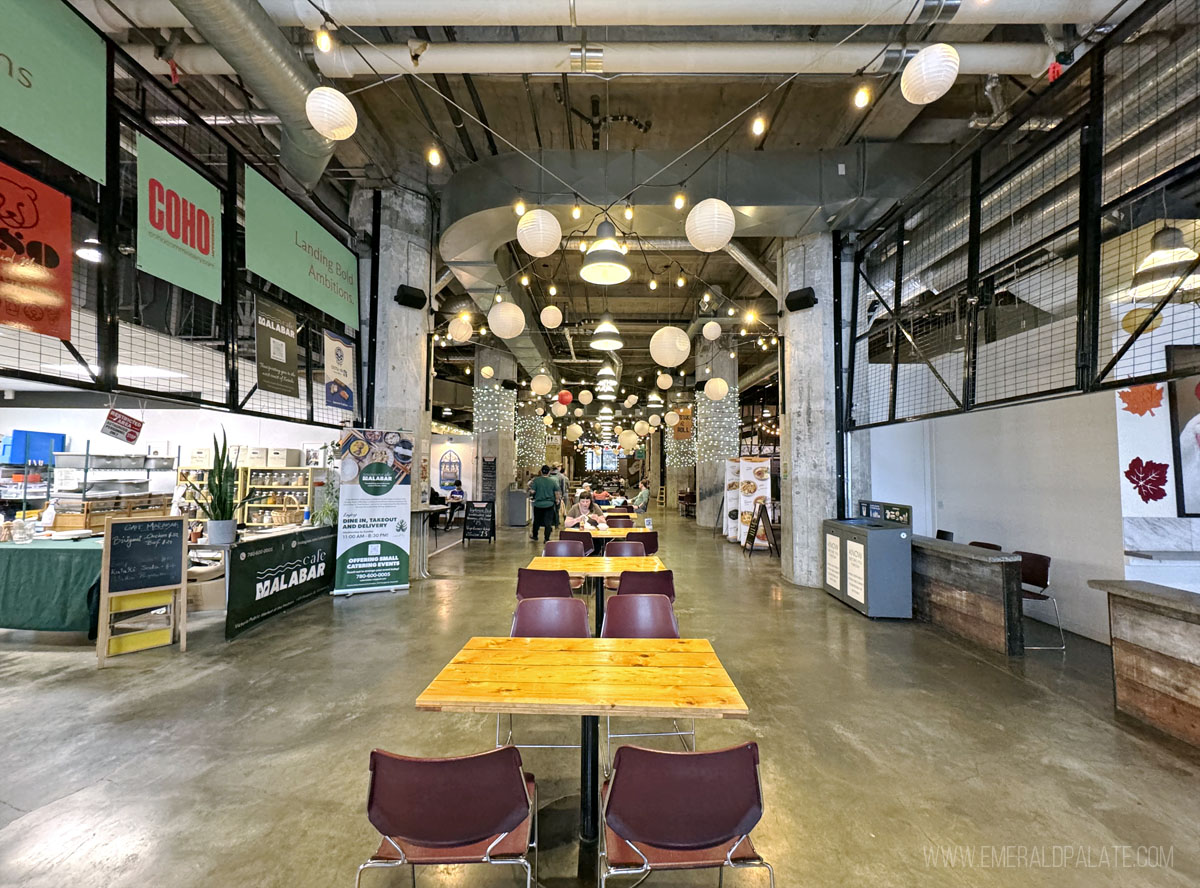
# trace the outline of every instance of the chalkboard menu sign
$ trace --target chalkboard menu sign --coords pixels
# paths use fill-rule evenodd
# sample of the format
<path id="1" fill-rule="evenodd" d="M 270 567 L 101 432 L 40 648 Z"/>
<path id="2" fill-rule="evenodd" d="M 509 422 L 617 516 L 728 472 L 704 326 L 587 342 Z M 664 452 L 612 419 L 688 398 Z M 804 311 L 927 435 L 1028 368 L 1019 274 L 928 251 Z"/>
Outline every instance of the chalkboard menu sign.
<path id="1" fill-rule="evenodd" d="M 482 457 L 482 480 L 481 499 L 495 503 L 496 498 L 497 484 L 497 459 L 494 457 Z"/>
<path id="2" fill-rule="evenodd" d="M 489 540 L 494 541 L 496 535 L 495 524 L 495 503 L 490 501 L 465 501 L 465 514 L 463 528 L 463 540 Z"/>
<path id="3" fill-rule="evenodd" d="M 752 555 L 754 548 L 754 542 L 757 538 L 760 527 L 762 527 L 768 544 L 768 550 L 779 556 L 780 552 L 765 503 L 760 503 L 757 509 L 753 512 L 742 549 Z"/>
<path id="4" fill-rule="evenodd" d="M 912 522 L 912 507 L 907 505 L 863 500 L 858 500 L 858 517 L 881 519 L 911 526 Z"/>
<path id="5" fill-rule="evenodd" d="M 183 584 L 185 543 L 184 521 L 160 518 L 111 523 L 107 541 L 109 549 L 107 590 L 111 593 L 120 593 L 135 590 L 176 587 Z"/>

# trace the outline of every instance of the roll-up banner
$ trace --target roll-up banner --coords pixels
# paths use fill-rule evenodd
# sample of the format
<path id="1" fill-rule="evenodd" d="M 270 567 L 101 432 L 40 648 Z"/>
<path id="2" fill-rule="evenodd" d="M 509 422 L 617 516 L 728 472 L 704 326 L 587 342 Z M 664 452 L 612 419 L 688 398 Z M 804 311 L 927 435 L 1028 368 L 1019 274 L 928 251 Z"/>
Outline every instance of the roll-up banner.
<path id="1" fill-rule="evenodd" d="M 740 544 L 745 544 L 745 535 L 749 528 L 751 520 L 759 505 L 764 503 L 769 504 L 771 488 L 770 477 L 771 459 L 767 458 L 742 457 L 739 461 L 740 477 L 739 489 L 740 495 L 740 508 L 738 538 Z M 760 522 L 753 546 L 756 549 L 767 548 L 766 531 Z"/>
<path id="2" fill-rule="evenodd" d="M 724 528 L 726 538 L 732 542 L 738 542 L 740 537 L 739 528 L 741 527 L 739 519 L 740 513 L 740 460 L 736 458 L 726 459 L 725 480 L 725 493 L 723 513 L 725 519 Z"/>
<path id="3" fill-rule="evenodd" d="M 326 405 L 353 412 L 355 408 L 355 350 L 353 342 L 347 338 L 324 329 L 324 357 Z"/>
<path id="4" fill-rule="evenodd" d="M 409 585 L 411 498 L 411 473 L 414 442 L 411 432 L 354 429 L 345 431 L 339 445 L 341 478 L 335 583 L 334 595 L 407 589 Z"/>

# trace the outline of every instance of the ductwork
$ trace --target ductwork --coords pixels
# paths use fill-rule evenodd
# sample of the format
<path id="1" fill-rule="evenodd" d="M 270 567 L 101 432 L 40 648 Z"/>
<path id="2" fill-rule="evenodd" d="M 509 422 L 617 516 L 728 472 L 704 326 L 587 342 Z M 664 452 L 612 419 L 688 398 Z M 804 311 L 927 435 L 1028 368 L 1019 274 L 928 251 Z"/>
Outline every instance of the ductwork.
<path id="1" fill-rule="evenodd" d="M 348 25 L 371 26 L 427 25 L 432 22 L 450 26 L 539 26 L 587 27 L 602 26 L 775 25 L 883 25 L 952 23 L 958 25 L 998 24 L 1074 24 L 1100 22 L 1114 7 L 1113 0 L 1009 0 L 993 3 L 946 0 L 918 0 L 917 4 L 892 0 L 859 0 L 853 3 L 834 3 L 827 0 L 743 0 L 734 4 L 725 0 L 657 0 L 651 4 L 640 0 L 322 0 L 318 5 L 336 21 Z M 152 28 L 187 27 L 188 21 L 166 0 L 120 0 L 120 10 L 139 27 Z M 317 28 L 323 24 L 320 12 L 306 0 L 261 0 L 263 6 L 279 26 Z M 106 31 L 125 31 L 130 23 L 104 0 L 71 0 L 86 16 Z"/>
<path id="2" fill-rule="evenodd" d="M 782 42 L 621 42 L 587 43 L 588 72 L 618 74 L 815 74 L 894 73 L 923 46 L 918 43 L 902 50 L 886 44 L 866 43 L 829 44 Z M 431 43 L 412 39 L 407 44 L 336 46 L 328 53 L 316 53 L 315 62 L 328 78 L 402 74 L 425 75 L 448 74 L 550 74 L 579 73 L 579 59 L 571 56 L 577 48 L 565 43 Z M 1003 74 L 1039 76 L 1053 60 L 1053 51 L 1044 42 L 1032 43 L 956 43 L 960 59 L 960 75 Z M 216 46 L 178 46 L 173 56 L 178 65 L 191 74 L 229 75 L 240 69 Z M 155 57 L 154 47 L 131 45 L 125 49 L 152 74 L 169 74 L 168 63 Z"/>
<path id="3" fill-rule="evenodd" d="M 319 134 L 309 124 L 305 110 L 306 96 L 320 83 L 257 0 L 171 0 L 178 10 L 209 44 L 208 51 L 219 52 L 224 66 L 241 77 L 249 89 L 273 112 L 279 116 L 281 130 L 280 163 L 304 191 L 311 191 L 318 183 L 334 151 L 334 143 Z"/>
<path id="4" fill-rule="evenodd" d="M 769 358 L 765 362 L 743 373 L 738 380 L 738 386 L 739 392 L 744 393 L 751 387 L 778 374 L 778 361 Z"/>

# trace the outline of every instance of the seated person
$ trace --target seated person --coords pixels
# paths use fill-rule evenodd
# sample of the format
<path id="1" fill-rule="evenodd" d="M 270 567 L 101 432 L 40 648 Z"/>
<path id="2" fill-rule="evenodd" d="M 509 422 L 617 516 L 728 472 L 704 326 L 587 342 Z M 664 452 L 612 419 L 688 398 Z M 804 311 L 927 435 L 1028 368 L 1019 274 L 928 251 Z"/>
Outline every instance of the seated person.
<path id="1" fill-rule="evenodd" d="M 639 482 L 639 489 L 632 503 L 638 513 L 644 513 L 647 511 L 650 494 L 648 484 L 643 480 Z"/>
<path id="2" fill-rule="evenodd" d="M 608 504 L 611 498 L 607 490 L 602 488 L 594 494 L 594 502 L 601 504 Z"/>
<path id="3" fill-rule="evenodd" d="M 592 500 L 590 495 L 586 492 L 579 497 L 576 504 L 569 509 L 564 523 L 567 528 L 577 528 L 585 530 L 592 527 L 603 528 L 607 527 L 603 514 Z"/>
<path id="4" fill-rule="evenodd" d="M 611 506 L 624 506 L 628 504 L 628 500 L 624 488 L 619 488 L 614 496 L 611 500 Z"/>
<path id="5" fill-rule="evenodd" d="M 448 510 L 446 514 L 445 525 L 448 529 L 456 511 L 464 508 L 465 493 L 460 479 L 455 479 L 453 488 L 447 493 Z"/>

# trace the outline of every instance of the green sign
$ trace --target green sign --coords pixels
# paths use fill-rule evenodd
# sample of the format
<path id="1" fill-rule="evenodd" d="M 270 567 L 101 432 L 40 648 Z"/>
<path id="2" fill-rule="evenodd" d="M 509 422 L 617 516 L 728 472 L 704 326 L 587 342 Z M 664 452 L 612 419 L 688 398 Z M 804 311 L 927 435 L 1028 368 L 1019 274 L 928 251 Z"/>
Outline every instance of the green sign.
<path id="1" fill-rule="evenodd" d="M 259 297 L 256 301 L 256 350 L 257 382 L 260 390 L 284 395 L 295 398 L 299 396 L 297 361 L 297 324 L 295 314 L 272 301 Z"/>
<path id="2" fill-rule="evenodd" d="M 359 324 L 358 299 L 358 261 L 355 255 L 287 196 L 254 170 L 247 168 L 245 172 L 245 239 L 247 268 L 300 299 L 354 328 Z"/>
<path id="3" fill-rule="evenodd" d="M 229 640 L 269 618 L 333 589 L 336 530 L 331 527 L 319 527 L 263 538 L 245 540 L 233 546 L 227 557 L 228 595 L 225 638 Z"/>
<path id="4" fill-rule="evenodd" d="M 215 302 L 221 302 L 221 243 L 220 239 L 221 197 L 219 189 L 144 134 L 137 135 L 138 209 L 137 244 L 137 269 Z"/>
<path id="5" fill-rule="evenodd" d="M 106 50 L 102 39 L 61 0 L 0 0 L 0 126 L 103 185 L 105 178 L 106 91 Z"/>

